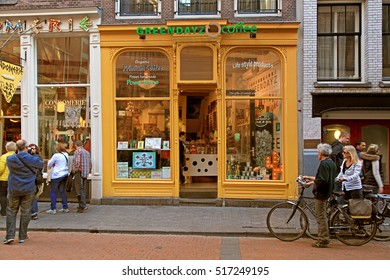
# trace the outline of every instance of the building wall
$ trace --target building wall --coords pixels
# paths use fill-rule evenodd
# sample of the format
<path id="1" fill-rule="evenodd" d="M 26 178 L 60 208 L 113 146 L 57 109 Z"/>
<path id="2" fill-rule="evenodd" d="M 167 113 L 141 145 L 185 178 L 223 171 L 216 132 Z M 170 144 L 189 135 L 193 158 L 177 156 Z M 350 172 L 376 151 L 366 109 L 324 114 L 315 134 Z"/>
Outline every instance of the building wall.
<path id="1" fill-rule="evenodd" d="M 291 21 L 296 21 L 296 0 L 281 0 L 282 10 L 282 17 L 254 17 L 242 18 L 244 17 L 236 18 L 234 16 L 234 0 L 222 0 L 221 9 L 221 19 L 226 19 L 234 22 L 238 21 L 253 22 L 267 22 L 284 21 L 282 22 Z M 165 23 L 166 20 L 170 20 L 174 19 L 174 0 L 166 0 L 162 1 L 162 8 L 161 19 L 143 19 L 121 20 L 115 20 L 115 1 L 111 0 L 102 0 L 102 24 L 122 24 L 126 23 L 130 24 L 153 23 Z"/>
<path id="2" fill-rule="evenodd" d="M 0 10 L 22 10 L 45 9 L 50 9 L 70 7 L 101 7 L 101 0 L 84 0 L 70 1 L 48 0 L 33 0 L 35 1 L 27 0 L 17 0 L 15 1 L 7 1 L 10 2 L 14 2 L 17 4 L 0 4 Z M 110 1 L 113 2 L 115 1 Z"/>
<path id="3" fill-rule="evenodd" d="M 303 46 L 303 54 L 302 58 L 303 62 L 301 72 L 303 76 L 302 96 L 303 100 L 303 128 L 304 148 L 314 148 L 317 143 L 321 140 L 321 118 L 312 118 L 312 97 L 311 93 L 316 92 L 350 93 L 365 92 L 389 92 L 389 90 L 380 86 L 382 79 L 382 0 L 369 1 L 363 1 L 362 8 L 362 60 L 361 64 L 363 80 L 360 84 L 365 83 L 368 85 L 363 87 L 350 85 L 346 87 L 345 84 L 337 83 L 333 83 L 333 86 L 324 86 L 316 85 L 317 79 L 317 4 L 321 1 L 303 1 L 301 8 L 303 12 L 302 17 L 303 36 L 301 42 Z"/>

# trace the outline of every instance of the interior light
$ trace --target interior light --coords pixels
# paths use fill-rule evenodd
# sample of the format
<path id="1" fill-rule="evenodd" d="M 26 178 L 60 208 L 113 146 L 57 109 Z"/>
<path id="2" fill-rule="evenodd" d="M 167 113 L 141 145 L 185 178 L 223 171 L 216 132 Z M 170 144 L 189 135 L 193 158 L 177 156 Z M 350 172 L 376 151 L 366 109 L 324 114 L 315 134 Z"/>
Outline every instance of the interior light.
<path id="1" fill-rule="evenodd" d="M 336 130 L 334 133 L 334 135 L 335 139 L 339 139 L 341 132 L 340 130 Z"/>

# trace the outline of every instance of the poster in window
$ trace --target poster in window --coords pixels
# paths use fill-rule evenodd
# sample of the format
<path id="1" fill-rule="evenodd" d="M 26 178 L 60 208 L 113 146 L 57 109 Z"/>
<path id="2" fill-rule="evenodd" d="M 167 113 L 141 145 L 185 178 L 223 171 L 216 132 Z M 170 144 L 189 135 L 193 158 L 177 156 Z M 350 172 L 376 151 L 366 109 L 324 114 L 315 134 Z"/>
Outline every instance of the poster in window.
<path id="1" fill-rule="evenodd" d="M 161 140 L 163 139 L 159 138 L 145 138 L 145 149 L 161 149 Z"/>
<path id="2" fill-rule="evenodd" d="M 128 162 L 117 162 L 117 178 L 128 178 L 128 174 L 129 174 L 128 172 L 129 170 L 128 166 Z"/>
<path id="3" fill-rule="evenodd" d="M 156 152 L 133 152 L 132 165 L 133 165 L 132 168 L 135 169 L 155 169 L 156 167 Z"/>

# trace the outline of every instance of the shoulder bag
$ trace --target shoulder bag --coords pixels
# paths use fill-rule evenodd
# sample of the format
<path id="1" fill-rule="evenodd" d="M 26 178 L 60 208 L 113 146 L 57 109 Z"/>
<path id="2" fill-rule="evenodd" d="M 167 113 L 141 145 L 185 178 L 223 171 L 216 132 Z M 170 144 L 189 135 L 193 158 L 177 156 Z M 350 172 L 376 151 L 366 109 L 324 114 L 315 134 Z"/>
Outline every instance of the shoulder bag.
<path id="1" fill-rule="evenodd" d="M 39 169 L 38 168 L 36 172 L 17 154 L 16 155 L 19 159 L 32 173 L 36 175 L 35 184 L 38 185 L 43 184 L 44 182 L 43 173 L 42 175 L 42 170 Z"/>
<path id="2" fill-rule="evenodd" d="M 34 171 L 17 153 L 16 155 L 21 162 L 36 176 L 35 180 L 35 184 L 37 187 L 37 191 L 35 196 L 37 200 L 40 196 L 43 192 L 44 190 L 44 180 L 42 172 L 42 170 L 38 169 L 35 173 Z"/>

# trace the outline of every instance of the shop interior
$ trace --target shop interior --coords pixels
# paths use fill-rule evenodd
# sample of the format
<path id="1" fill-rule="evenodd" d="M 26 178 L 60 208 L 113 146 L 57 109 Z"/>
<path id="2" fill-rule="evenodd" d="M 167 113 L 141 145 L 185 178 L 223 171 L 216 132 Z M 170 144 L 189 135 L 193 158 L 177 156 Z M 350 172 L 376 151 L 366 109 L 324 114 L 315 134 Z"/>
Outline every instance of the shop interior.
<path id="1" fill-rule="evenodd" d="M 217 148 L 217 119 L 216 96 L 214 91 L 203 91 L 199 92 L 185 91 L 181 91 L 179 98 L 179 131 L 186 131 L 186 163 L 183 174 L 186 178 L 186 182 L 180 186 L 180 198 L 217 198 L 217 180 L 218 172 L 217 163 L 218 159 Z"/>

